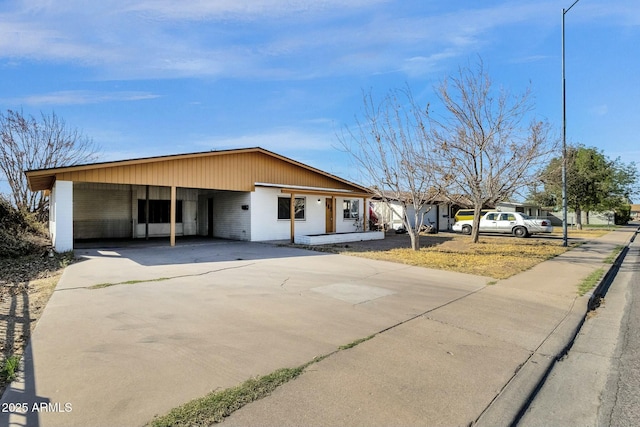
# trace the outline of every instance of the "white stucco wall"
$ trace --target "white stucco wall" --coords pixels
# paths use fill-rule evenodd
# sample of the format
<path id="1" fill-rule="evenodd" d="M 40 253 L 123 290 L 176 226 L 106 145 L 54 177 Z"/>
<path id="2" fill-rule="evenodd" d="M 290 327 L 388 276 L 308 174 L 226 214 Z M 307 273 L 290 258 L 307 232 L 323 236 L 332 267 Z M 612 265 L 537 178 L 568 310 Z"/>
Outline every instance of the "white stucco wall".
<path id="1" fill-rule="evenodd" d="M 73 250 L 73 182 L 57 180 L 52 189 L 50 200 L 50 232 L 53 248 L 58 252 L 63 252 Z"/>
<path id="2" fill-rule="evenodd" d="M 251 208 L 250 206 L 252 228 L 251 241 L 280 240 L 290 239 L 290 220 L 278 220 L 278 197 L 287 197 L 291 195 L 281 193 L 279 189 L 273 188 L 256 187 L 255 192 L 251 192 Z M 324 233 L 326 229 L 325 218 L 325 201 L 326 197 L 314 195 L 296 194 L 295 197 L 305 197 L 305 220 L 295 220 L 295 235 Z"/>
<path id="3" fill-rule="evenodd" d="M 440 231 L 446 231 L 449 227 L 449 222 L 448 213 L 449 205 L 445 204 L 439 205 L 427 205 L 420 209 L 424 214 L 423 225 L 433 224 L 434 225 L 438 224 Z M 392 202 L 393 209 L 389 208 L 386 203 L 379 201 L 374 201 L 374 210 L 384 222 L 388 224 L 389 228 L 396 229 L 403 227 L 401 214 L 402 210 L 400 203 Z M 414 207 L 408 206 L 407 213 L 411 226 L 414 226 Z"/>
<path id="4" fill-rule="evenodd" d="M 347 233 L 359 231 L 364 231 L 362 230 L 357 230 L 355 223 L 356 223 L 356 220 L 351 218 L 347 219 L 344 218 L 344 200 L 351 200 L 358 201 L 358 214 L 361 219 L 364 211 L 363 206 L 363 198 L 336 197 L 336 204 L 335 208 L 336 214 L 336 233 Z"/>
<path id="5" fill-rule="evenodd" d="M 104 238 L 130 238 L 132 234 L 131 203 L 132 186 L 122 184 L 87 183 L 74 181 L 73 190 L 74 239 Z"/>
<path id="6" fill-rule="evenodd" d="M 237 240 L 251 240 L 252 233 L 251 214 L 251 197 L 249 192 L 243 192 L 225 191 L 216 193 L 213 202 L 213 236 L 223 238 Z M 243 206 L 248 206 L 248 209 L 243 209 Z"/>

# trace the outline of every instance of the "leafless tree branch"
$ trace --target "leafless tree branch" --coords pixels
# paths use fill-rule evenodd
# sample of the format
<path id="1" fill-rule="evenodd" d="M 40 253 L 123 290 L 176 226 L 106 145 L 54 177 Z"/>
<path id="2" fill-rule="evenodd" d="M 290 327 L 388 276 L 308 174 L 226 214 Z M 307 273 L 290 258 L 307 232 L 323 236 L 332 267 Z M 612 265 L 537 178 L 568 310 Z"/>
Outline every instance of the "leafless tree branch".
<path id="1" fill-rule="evenodd" d="M 22 111 L 8 110 L 0 115 L 0 171 L 6 178 L 11 190 L 11 198 L 16 207 L 37 213 L 43 219 L 46 215 L 48 204 L 48 198 L 41 192 L 33 192 L 29 190 L 24 171 L 66 166 L 85 163 L 95 160 L 99 149 L 90 138 L 86 137 L 81 131 L 69 127 L 62 118 L 53 113 L 49 115 L 41 113 L 39 120 L 32 116 L 25 116 Z"/>

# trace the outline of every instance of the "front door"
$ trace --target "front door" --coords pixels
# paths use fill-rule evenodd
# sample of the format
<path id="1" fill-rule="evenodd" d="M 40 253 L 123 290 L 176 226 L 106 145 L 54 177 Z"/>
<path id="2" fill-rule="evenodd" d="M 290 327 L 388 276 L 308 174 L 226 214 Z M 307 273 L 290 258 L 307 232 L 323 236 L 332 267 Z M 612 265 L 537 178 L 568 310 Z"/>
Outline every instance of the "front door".
<path id="1" fill-rule="evenodd" d="M 331 198 L 327 198 L 325 199 L 326 207 L 326 233 L 330 233 L 334 232 L 334 209 L 333 204 L 334 206 L 333 199 Z"/>

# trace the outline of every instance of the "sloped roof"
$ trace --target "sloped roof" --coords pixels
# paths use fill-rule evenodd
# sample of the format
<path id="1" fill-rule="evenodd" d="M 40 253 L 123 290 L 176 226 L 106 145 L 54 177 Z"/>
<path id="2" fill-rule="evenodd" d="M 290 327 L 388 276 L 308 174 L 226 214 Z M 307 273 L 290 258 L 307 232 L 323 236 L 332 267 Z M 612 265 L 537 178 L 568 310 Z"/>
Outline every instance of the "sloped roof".
<path id="1" fill-rule="evenodd" d="M 370 193 L 365 187 L 262 148 L 261 147 L 202 152 L 152 157 L 25 171 L 31 191 L 50 190 L 57 179 L 78 182 L 93 182 L 123 184 L 152 185 L 243 191 L 253 191 L 256 183 L 269 183 L 274 185 L 328 188 L 360 193 Z"/>

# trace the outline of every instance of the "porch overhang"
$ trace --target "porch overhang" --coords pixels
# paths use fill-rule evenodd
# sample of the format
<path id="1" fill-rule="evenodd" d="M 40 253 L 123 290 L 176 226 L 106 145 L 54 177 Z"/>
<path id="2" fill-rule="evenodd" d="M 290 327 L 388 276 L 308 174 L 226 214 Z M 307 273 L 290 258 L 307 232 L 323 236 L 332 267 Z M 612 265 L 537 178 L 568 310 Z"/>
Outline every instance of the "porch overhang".
<path id="1" fill-rule="evenodd" d="M 291 201 L 290 212 L 294 212 L 294 200 L 296 195 L 314 195 L 327 197 L 331 197 L 333 200 L 333 205 L 335 205 L 335 198 L 337 197 L 358 198 L 363 200 L 363 231 L 367 232 L 368 215 L 368 211 L 366 208 L 366 199 L 370 198 L 374 195 L 368 192 L 337 189 L 326 189 L 314 187 L 294 186 L 286 186 L 268 185 L 266 186 L 278 187 L 282 193 L 291 195 Z M 290 242 L 295 244 L 295 220 L 294 215 L 290 215 Z M 257 186 L 261 184 L 256 183 Z"/>

